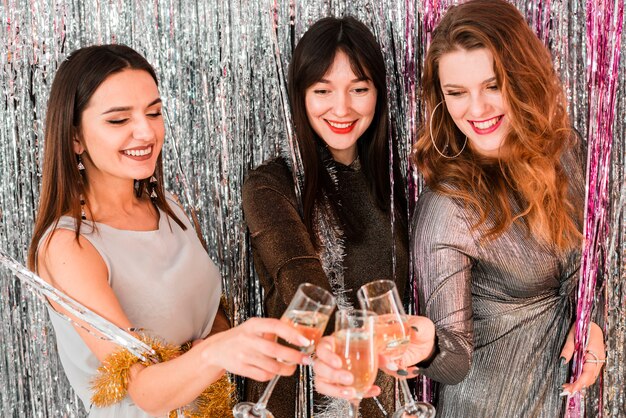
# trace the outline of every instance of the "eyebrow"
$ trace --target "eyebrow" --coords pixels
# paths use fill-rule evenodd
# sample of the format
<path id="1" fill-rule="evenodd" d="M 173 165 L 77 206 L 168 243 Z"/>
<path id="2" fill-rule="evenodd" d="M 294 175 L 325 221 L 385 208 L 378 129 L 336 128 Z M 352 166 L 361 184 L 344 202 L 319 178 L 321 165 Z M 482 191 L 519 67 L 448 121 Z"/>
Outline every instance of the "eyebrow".
<path id="1" fill-rule="evenodd" d="M 451 88 L 463 88 L 464 86 L 453 84 L 446 84 L 442 86 L 444 87 Z M 497 80 L 495 76 L 485 80 L 480 84 L 488 84 Z"/>
<path id="2" fill-rule="evenodd" d="M 349 82 L 353 83 L 365 81 L 370 81 L 370 79 L 368 78 L 356 78 L 352 80 Z M 321 79 L 316 83 L 330 84 L 332 82 L 329 80 L 325 79 Z"/>
<path id="3" fill-rule="evenodd" d="M 108 114 L 109 113 L 125 111 L 131 110 L 131 107 L 126 106 L 123 106 L 119 107 L 113 107 L 103 112 L 102 115 Z M 145 107 L 150 107 L 162 102 L 161 98 L 157 98 L 150 103 Z"/>

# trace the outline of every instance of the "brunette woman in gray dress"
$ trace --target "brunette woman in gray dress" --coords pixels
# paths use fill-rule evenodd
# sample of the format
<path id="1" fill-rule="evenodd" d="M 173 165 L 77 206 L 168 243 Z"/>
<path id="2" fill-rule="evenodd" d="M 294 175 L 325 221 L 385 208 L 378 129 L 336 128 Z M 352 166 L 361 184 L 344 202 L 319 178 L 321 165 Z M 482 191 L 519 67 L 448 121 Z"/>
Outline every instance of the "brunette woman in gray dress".
<path id="1" fill-rule="evenodd" d="M 46 281 L 122 329 L 135 330 L 141 328 L 152 337 L 174 346 L 194 346 L 176 358 L 146 367 L 138 362 L 126 361 L 126 368 L 105 367 L 100 370 L 109 373 L 109 382 L 120 382 L 121 386 L 105 393 L 105 402 L 94 401 L 94 380 L 102 365 L 119 358 L 119 347 L 63 319 L 57 311 L 64 312 L 58 305 L 50 306 L 50 317 L 55 330 L 59 355 L 69 381 L 92 418 L 141 418 L 170 416 L 170 412 L 190 403 L 227 371 L 258 380 L 268 380 L 276 374 L 290 375 L 296 367 L 279 361 L 276 357 L 292 363 L 309 364 L 304 354 L 264 338 L 263 334 L 275 334 L 291 341 L 309 342 L 300 333 L 276 319 L 255 318 L 229 330 L 218 308 L 221 292 L 221 282 L 218 269 L 209 257 L 181 208 L 163 186 L 162 147 L 166 136 L 155 69 L 138 53 L 125 45 L 102 45 L 82 48 L 71 53 L 60 65 L 51 88 L 47 113 L 41 198 L 29 255 L 29 267 L 39 273 Z"/>
<path id="2" fill-rule="evenodd" d="M 451 7 L 433 34 L 423 70 L 423 100 L 429 115 L 414 150 L 413 160 L 429 186 L 418 200 L 413 229 L 414 264 L 420 291 L 420 312 L 434 322 L 435 334 L 430 355 L 423 360 L 425 351 L 406 359 L 406 365 L 419 360 L 419 372 L 439 382 L 437 415 L 444 417 L 555 417 L 563 413 L 565 396 L 594 383 L 605 357 L 602 330 L 592 322 L 582 377 L 568 385 L 567 364 L 573 353 L 574 300 L 579 268 L 584 194 L 583 155 L 569 122 L 564 92 L 551 63 L 550 53 L 530 29 L 515 7 L 504 1 L 478 0 Z M 317 363 L 315 369 L 328 378 L 330 370 Z M 317 355 L 326 354 L 321 344 Z"/>

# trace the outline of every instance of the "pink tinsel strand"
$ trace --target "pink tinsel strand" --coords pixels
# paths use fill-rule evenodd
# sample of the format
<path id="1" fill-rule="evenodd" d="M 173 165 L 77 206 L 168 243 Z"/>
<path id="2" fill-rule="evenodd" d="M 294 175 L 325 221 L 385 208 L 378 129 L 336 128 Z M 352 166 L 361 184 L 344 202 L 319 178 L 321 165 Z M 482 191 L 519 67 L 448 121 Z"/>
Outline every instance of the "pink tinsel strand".
<path id="1" fill-rule="evenodd" d="M 607 220 L 608 200 L 608 181 L 613 134 L 612 127 L 615 114 L 615 96 L 617 85 L 617 72 L 619 63 L 624 0 L 609 0 L 602 2 L 587 0 L 587 80 L 589 88 L 589 116 L 587 170 L 587 184 L 585 217 L 581 263 L 581 277 L 579 282 L 575 342 L 576 349 L 573 360 L 573 371 L 571 381 L 575 381 L 581 374 L 588 337 L 588 331 L 596 284 L 600 255 L 604 249 L 608 232 Z M 569 399 L 566 417 L 584 417 L 584 410 L 579 393 Z M 603 412 L 600 406 L 599 415 Z"/>

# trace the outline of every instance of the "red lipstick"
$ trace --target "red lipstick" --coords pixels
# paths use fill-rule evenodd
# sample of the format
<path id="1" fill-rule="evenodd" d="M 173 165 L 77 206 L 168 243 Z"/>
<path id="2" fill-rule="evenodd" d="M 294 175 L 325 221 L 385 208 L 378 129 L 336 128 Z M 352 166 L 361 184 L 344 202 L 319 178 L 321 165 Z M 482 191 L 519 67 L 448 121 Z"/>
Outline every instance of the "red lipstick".
<path id="1" fill-rule="evenodd" d="M 477 127 L 476 127 L 475 123 L 477 122 L 479 123 L 484 121 L 469 121 L 471 126 L 476 133 L 480 135 L 486 135 L 491 133 L 498 129 L 501 124 L 504 117 L 504 115 L 500 115 L 497 123 L 490 127 L 485 129 L 481 129 Z M 489 120 L 491 119 L 486 119 Z"/>
<path id="2" fill-rule="evenodd" d="M 343 128 L 339 128 L 332 125 L 331 126 L 331 122 L 337 124 L 344 124 L 349 122 L 341 122 L 331 121 L 325 120 L 325 121 L 327 125 L 333 133 L 340 134 L 347 134 L 351 132 L 354 128 L 356 125 L 356 120 L 352 122 L 350 122 L 351 124 L 347 127 Z"/>

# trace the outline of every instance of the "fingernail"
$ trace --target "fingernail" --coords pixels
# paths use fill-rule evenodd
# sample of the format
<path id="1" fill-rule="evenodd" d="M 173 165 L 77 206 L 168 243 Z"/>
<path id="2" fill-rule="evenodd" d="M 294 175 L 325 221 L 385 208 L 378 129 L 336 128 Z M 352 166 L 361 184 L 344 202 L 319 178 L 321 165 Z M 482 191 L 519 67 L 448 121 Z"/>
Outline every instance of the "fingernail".
<path id="1" fill-rule="evenodd" d="M 418 369 L 413 369 L 412 372 L 413 375 L 419 375 L 419 373 L 420 373 Z"/>
<path id="2" fill-rule="evenodd" d="M 298 339 L 299 344 L 304 347 L 308 347 L 311 345 L 311 341 L 305 337 L 303 336 L 299 336 Z"/>
<path id="3" fill-rule="evenodd" d="M 566 358 L 562 356 L 560 358 L 560 366 L 564 366 L 566 363 Z"/>
<path id="4" fill-rule="evenodd" d="M 408 371 L 403 369 L 401 369 L 396 372 L 396 373 L 401 376 L 408 376 Z"/>
<path id="5" fill-rule="evenodd" d="M 563 391 L 558 395 L 562 397 L 564 396 L 568 396 L 572 395 L 568 392 L 570 391 L 565 390 Z"/>
<path id="6" fill-rule="evenodd" d="M 353 389 L 347 388 L 349 389 L 345 389 L 341 392 L 344 396 L 348 397 L 350 397 L 354 396 L 353 393 Z"/>
<path id="7" fill-rule="evenodd" d="M 398 370 L 398 367 L 396 363 L 390 362 L 385 365 L 385 367 L 389 370 L 394 371 Z"/>
<path id="8" fill-rule="evenodd" d="M 412 328 L 415 332 L 419 332 L 419 330 L 417 326 L 411 326 L 411 330 Z"/>

